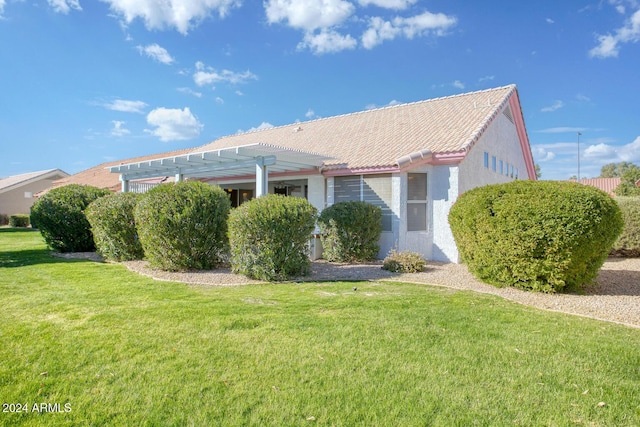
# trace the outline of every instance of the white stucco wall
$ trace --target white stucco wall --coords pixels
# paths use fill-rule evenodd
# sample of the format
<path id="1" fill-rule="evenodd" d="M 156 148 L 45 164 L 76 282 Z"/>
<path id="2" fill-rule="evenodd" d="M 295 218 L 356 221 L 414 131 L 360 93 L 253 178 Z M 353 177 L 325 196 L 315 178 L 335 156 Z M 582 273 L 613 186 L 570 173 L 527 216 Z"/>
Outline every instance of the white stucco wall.
<path id="1" fill-rule="evenodd" d="M 457 249 L 448 221 L 448 215 L 451 208 L 457 199 L 459 192 L 459 168 L 455 165 L 432 166 L 430 174 L 429 195 L 432 230 L 431 252 L 430 259 L 437 261 L 450 262 L 459 262 L 459 257 Z"/>
<path id="2" fill-rule="evenodd" d="M 508 164 L 518 169 L 518 179 L 528 179 L 526 165 L 515 126 L 501 111 L 476 143 L 459 166 L 459 195 L 475 187 L 491 184 L 511 182 L 516 176 L 501 174 L 499 170 L 493 172 L 492 167 L 492 157 L 496 156 L 497 170 L 501 159 L 504 167 Z M 489 153 L 489 168 L 484 167 L 484 152 Z"/>

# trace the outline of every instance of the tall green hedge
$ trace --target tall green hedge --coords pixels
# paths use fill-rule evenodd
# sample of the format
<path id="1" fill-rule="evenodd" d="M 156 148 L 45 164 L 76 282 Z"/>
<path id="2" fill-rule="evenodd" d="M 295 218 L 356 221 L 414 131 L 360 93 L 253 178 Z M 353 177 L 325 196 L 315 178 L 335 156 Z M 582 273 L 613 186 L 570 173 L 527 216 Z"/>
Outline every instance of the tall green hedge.
<path id="1" fill-rule="evenodd" d="M 620 256 L 633 257 L 640 257 L 640 197 L 617 197 L 616 200 L 621 208 L 624 225 L 624 230 L 613 246 L 612 254 Z"/>
<path id="2" fill-rule="evenodd" d="M 308 274 L 310 265 L 307 248 L 315 223 L 317 211 L 306 199 L 276 195 L 266 195 L 243 204 L 232 211 L 229 220 L 229 237 L 231 249 L 231 262 L 233 271 L 254 278 L 267 281 L 285 280 L 291 277 Z"/>
<path id="3" fill-rule="evenodd" d="M 144 255 L 143 249 L 138 237 L 134 216 L 134 209 L 141 195 L 136 193 L 115 193 L 98 199 L 91 203 L 85 211 L 86 217 L 91 225 L 95 243 L 97 250 L 103 258 L 115 261 L 121 261 L 142 259 Z"/>
<path id="4" fill-rule="evenodd" d="M 512 286 L 523 289 L 547 292 L 578 289 L 593 282 L 623 227 L 621 212 L 616 202 L 607 194 L 592 187 L 570 182 L 532 181 L 517 181 L 508 184 L 492 185 L 476 188 L 460 196 L 450 211 L 449 220 L 453 234 L 463 262 L 467 264 L 470 271 L 480 279 L 497 286 Z"/>
<path id="5" fill-rule="evenodd" d="M 323 247 L 323 258 L 332 261 L 342 262 L 365 261 L 376 259 L 380 249 L 379 242 L 382 231 L 382 211 L 380 207 L 361 201 L 345 201 L 330 206 L 323 210 L 319 216 L 318 223 L 321 233 L 321 239 Z"/>
<path id="6" fill-rule="evenodd" d="M 147 259 L 151 266 L 170 271 L 216 268 L 225 261 L 228 254 L 227 221 L 230 208 L 230 201 L 228 195 L 221 188 L 196 181 L 191 181 L 172 184 L 164 184 L 153 188 L 138 202 L 134 210 L 134 217 L 137 227 L 138 235 Z"/>
<path id="7" fill-rule="evenodd" d="M 99 198 L 112 193 L 109 190 L 75 184 L 72 184 L 52 189 L 37 200 L 31 208 L 31 223 L 39 229 L 47 245 L 53 250 L 61 252 L 80 252 L 95 251 L 95 246 L 90 225 L 85 215 L 85 210 L 90 203 Z"/>

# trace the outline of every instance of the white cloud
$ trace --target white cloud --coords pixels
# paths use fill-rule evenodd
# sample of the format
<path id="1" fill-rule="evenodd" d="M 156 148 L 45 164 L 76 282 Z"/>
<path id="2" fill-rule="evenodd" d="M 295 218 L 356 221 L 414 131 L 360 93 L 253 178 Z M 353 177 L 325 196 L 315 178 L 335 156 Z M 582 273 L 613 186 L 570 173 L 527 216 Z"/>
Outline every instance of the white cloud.
<path id="1" fill-rule="evenodd" d="M 581 94 L 577 94 L 575 99 L 581 102 L 590 102 L 591 100 L 588 96 Z"/>
<path id="2" fill-rule="evenodd" d="M 78 0 L 48 0 L 49 5 L 52 7 L 55 12 L 64 14 L 68 14 L 72 9 L 75 10 L 81 11 L 82 9 Z M 0 13 L 2 10 L 2 4 L 0 4 Z"/>
<path id="3" fill-rule="evenodd" d="M 110 103 L 104 104 L 104 107 L 111 110 L 123 112 L 138 113 L 143 113 L 145 108 L 148 107 L 146 103 L 141 101 L 125 100 L 118 99 Z"/>
<path id="4" fill-rule="evenodd" d="M 179 87 L 181 88 L 177 88 L 177 91 L 182 93 L 194 96 L 198 98 L 201 98 L 203 93 L 195 91 L 190 88 L 184 87 Z"/>
<path id="5" fill-rule="evenodd" d="M 359 4 L 364 7 L 372 5 L 388 9 L 403 10 L 416 3 L 417 0 L 358 0 Z"/>
<path id="6" fill-rule="evenodd" d="M 493 75 L 487 75 L 489 76 L 485 76 L 478 79 L 479 82 L 490 81 L 494 80 L 495 78 L 495 76 Z"/>
<path id="7" fill-rule="evenodd" d="M 313 109 L 309 109 L 305 114 L 305 117 L 309 119 L 312 119 L 318 117 Z"/>
<path id="8" fill-rule="evenodd" d="M 536 161 L 541 162 L 551 161 L 551 160 L 555 159 L 556 155 L 553 151 L 549 151 L 542 146 L 532 146 L 532 148 L 533 154 L 536 160 Z"/>
<path id="9" fill-rule="evenodd" d="M 0 19 L 2 19 L 2 12 L 3 14 L 5 4 L 5 0 L 0 0 Z"/>
<path id="10" fill-rule="evenodd" d="M 463 83 L 459 80 L 455 80 L 452 84 L 452 86 L 458 89 L 464 89 L 465 87 L 464 83 Z"/>
<path id="11" fill-rule="evenodd" d="M 537 131 L 537 132 L 542 133 L 570 133 L 583 132 L 587 130 L 587 128 L 575 127 L 552 127 L 554 128 L 549 128 Z"/>
<path id="12" fill-rule="evenodd" d="M 555 22 L 554 20 L 550 18 L 546 18 L 546 22 L 549 24 L 554 24 Z"/>
<path id="13" fill-rule="evenodd" d="M 597 159 L 609 162 L 616 162 L 623 161 L 635 163 L 640 161 L 640 135 L 634 141 L 628 144 L 620 146 L 616 146 L 604 143 L 597 144 L 588 146 L 584 151 L 584 158 Z"/>
<path id="14" fill-rule="evenodd" d="M 366 111 L 367 110 L 371 110 L 379 108 L 388 107 L 397 105 L 402 104 L 402 102 L 394 99 L 385 105 L 382 106 L 382 107 L 372 103 L 365 106 Z"/>
<path id="15" fill-rule="evenodd" d="M 602 58 L 617 57 L 619 53 L 621 44 L 628 43 L 634 43 L 640 40 L 640 10 L 636 10 L 629 19 L 627 19 L 622 27 L 615 29 L 613 34 L 597 35 L 598 45 L 589 51 L 589 56 L 592 57 Z"/>
<path id="16" fill-rule="evenodd" d="M 152 44 L 145 46 L 137 46 L 138 51 L 143 54 L 161 63 L 169 65 L 174 62 L 174 58 L 169 54 L 167 50 L 157 44 Z"/>
<path id="17" fill-rule="evenodd" d="M 414 37 L 431 35 L 440 36 L 445 35 L 448 30 L 457 23 L 457 18 L 440 13 L 435 14 L 430 12 L 426 12 L 409 18 L 396 17 L 390 21 L 386 21 L 379 17 L 372 17 L 369 21 L 369 27 L 363 34 L 361 39 L 364 48 L 371 49 L 376 46 L 387 40 L 392 40 L 400 36 L 403 36 L 408 39 L 413 39 Z"/>
<path id="18" fill-rule="evenodd" d="M 216 14 L 221 18 L 226 16 L 232 8 L 240 6 L 242 0 L 192 0 L 188 1 L 180 0 L 101 0 L 110 5 L 110 9 L 128 25 L 137 18 L 142 19 L 149 30 L 161 30 L 167 28 L 174 28 L 182 34 L 187 34 L 190 29 L 211 15 Z"/>
<path id="19" fill-rule="evenodd" d="M 541 112 L 553 112 L 563 107 L 564 107 L 564 103 L 560 100 L 556 100 L 551 106 L 548 106 L 541 109 Z"/>
<path id="20" fill-rule="evenodd" d="M 202 86 L 222 82 L 228 82 L 234 84 L 243 83 L 249 80 L 257 80 L 257 76 L 249 71 L 241 72 L 240 73 L 227 70 L 217 71 L 211 67 L 206 66 L 201 62 L 196 62 L 196 71 L 193 76 L 194 81 L 198 86 Z"/>
<path id="21" fill-rule="evenodd" d="M 114 121 L 116 120 L 112 121 L 113 127 L 111 131 L 111 135 L 113 136 L 117 136 L 117 137 L 126 135 L 131 134 L 129 130 L 123 127 L 123 125 L 127 122 L 121 121 Z"/>
<path id="22" fill-rule="evenodd" d="M 250 129 L 246 131 L 239 129 L 237 132 L 238 134 L 250 132 L 273 128 L 275 126 L 267 122 L 262 122 L 259 126 L 250 128 Z"/>
<path id="23" fill-rule="evenodd" d="M 311 50 L 314 54 L 319 55 L 329 53 L 335 53 L 343 50 L 356 48 L 357 44 L 357 41 L 349 35 L 343 35 L 333 30 L 327 29 L 323 29 L 318 33 L 307 32 L 304 37 L 303 41 L 298 44 L 297 49 L 302 50 L 307 49 Z"/>
<path id="24" fill-rule="evenodd" d="M 353 4 L 344 0 L 268 0 L 264 5 L 267 19 L 270 24 L 283 22 L 291 27 L 308 31 L 313 31 L 320 28 L 329 28 L 340 24 L 346 20 L 354 12 L 355 8 Z"/>
<path id="25" fill-rule="evenodd" d="M 215 100 L 216 103 L 219 104 L 224 104 L 224 99 L 220 97 L 216 97 Z"/>
<path id="26" fill-rule="evenodd" d="M 199 136 L 203 126 L 187 107 L 183 109 L 169 109 L 162 107 L 152 110 L 147 116 L 147 123 L 156 129 L 146 131 L 158 137 L 164 142 L 178 140 L 185 140 L 194 138 Z"/>

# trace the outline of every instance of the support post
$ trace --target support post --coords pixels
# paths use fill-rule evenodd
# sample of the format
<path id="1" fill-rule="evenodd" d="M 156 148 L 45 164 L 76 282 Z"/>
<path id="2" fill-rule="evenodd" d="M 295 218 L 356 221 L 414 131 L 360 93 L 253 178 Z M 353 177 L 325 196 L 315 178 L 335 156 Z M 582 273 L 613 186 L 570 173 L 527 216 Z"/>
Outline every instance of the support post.
<path id="1" fill-rule="evenodd" d="M 184 177 L 182 173 L 176 173 L 175 176 L 175 183 L 184 181 Z"/>
<path id="2" fill-rule="evenodd" d="M 264 157 L 256 157 L 256 199 L 268 193 L 268 171 L 264 161 Z"/>
<path id="3" fill-rule="evenodd" d="M 125 193 L 128 192 L 129 192 L 129 180 L 124 177 L 125 176 L 121 174 L 120 176 L 121 186 L 121 192 Z"/>

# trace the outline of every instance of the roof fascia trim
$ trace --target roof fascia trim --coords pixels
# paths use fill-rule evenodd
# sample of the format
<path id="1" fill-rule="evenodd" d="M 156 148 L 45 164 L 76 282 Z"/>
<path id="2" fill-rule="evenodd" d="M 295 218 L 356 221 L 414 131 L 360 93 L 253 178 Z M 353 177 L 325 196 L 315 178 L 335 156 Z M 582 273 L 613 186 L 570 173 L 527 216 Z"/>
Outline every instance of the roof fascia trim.
<path id="1" fill-rule="evenodd" d="M 522 112 L 517 89 L 515 89 L 509 98 L 509 103 L 515 123 L 517 132 L 529 179 L 533 180 L 537 180 L 535 169 L 535 165 L 532 154 L 531 148 L 526 129 L 524 121 L 523 112 Z"/>

